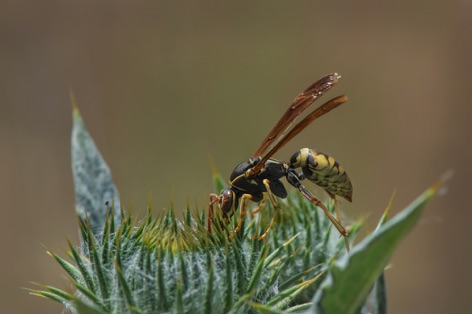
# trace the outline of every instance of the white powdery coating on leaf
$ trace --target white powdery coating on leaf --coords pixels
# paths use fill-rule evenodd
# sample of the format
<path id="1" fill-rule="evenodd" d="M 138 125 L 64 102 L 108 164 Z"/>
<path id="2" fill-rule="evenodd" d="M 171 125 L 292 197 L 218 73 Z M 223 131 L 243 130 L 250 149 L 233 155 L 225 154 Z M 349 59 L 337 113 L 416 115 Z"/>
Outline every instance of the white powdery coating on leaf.
<path id="1" fill-rule="evenodd" d="M 83 219 L 87 218 L 95 235 L 102 230 L 107 212 L 107 209 L 113 209 L 115 217 L 115 222 L 120 222 L 120 204 L 118 192 L 113 182 L 110 170 L 102 157 L 90 135 L 85 128 L 84 124 L 78 112 L 74 112 L 73 127 L 71 141 L 72 168 L 75 188 L 76 202 L 76 209 L 77 215 Z"/>

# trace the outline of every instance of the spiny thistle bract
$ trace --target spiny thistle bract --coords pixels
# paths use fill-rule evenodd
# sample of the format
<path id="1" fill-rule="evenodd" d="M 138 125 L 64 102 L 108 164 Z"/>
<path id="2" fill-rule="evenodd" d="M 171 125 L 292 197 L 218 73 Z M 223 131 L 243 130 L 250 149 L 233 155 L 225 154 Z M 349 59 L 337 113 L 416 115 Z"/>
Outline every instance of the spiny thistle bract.
<path id="1" fill-rule="evenodd" d="M 295 207 L 299 210 L 278 210 L 276 227 L 263 242 L 251 235 L 265 230 L 267 219 L 247 219 L 247 226 L 229 241 L 229 231 L 214 227 L 212 234 L 207 231 L 205 214 L 192 214 L 188 209 L 182 220 L 176 219 L 172 210 L 154 219 L 150 211 L 138 226 L 129 214 L 122 214 L 121 224 L 115 231 L 114 215 L 109 215 L 102 234 L 95 236 L 86 220 L 79 220 L 82 240 L 81 253 L 70 244 L 72 264 L 55 254 L 50 253 L 71 276 L 76 293 L 70 294 L 49 289 L 37 293 L 61 302 L 74 312 L 78 302 L 99 312 L 112 313 L 162 313 L 169 312 L 192 313 L 246 313 L 255 312 L 254 305 L 259 304 L 276 309 L 300 309 L 307 307 L 328 266 L 327 262 L 338 254 L 344 254 L 344 242 L 332 229 L 329 221 L 310 203 L 293 194 L 283 207 Z M 271 214 L 268 207 L 260 212 Z"/>
<path id="2" fill-rule="evenodd" d="M 207 218 L 205 214 L 186 210 L 183 219 L 177 219 L 172 209 L 154 219 L 151 208 L 140 223 L 116 206 L 119 199 L 108 168 L 85 128 L 79 113 L 75 107 L 72 137 L 72 155 L 81 241 L 80 249 L 69 243 L 71 263 L 53 252 L 48 252 L 71 277 L 72 293 L 47 285 L 31 293 L 62 303 L 72 313 L 284 313 L 305 311 L 309 313 L 386 313 L 386 299 L 383 275 L 383 270 L 397 245 L 418 220 L 424 206 L 435 194 L 443 183 L 444 178 L 425 192 L 407 208 L 386 223 L 387 209 L 378 229 L 359 243 L 347 254 L 342 239 L 321 211 L 295 191 L 291 192 L 286 200 L 280 200 L 281 208 L 276 211 L 268 204 L 252 219 L 249 214 L 242 228 L 233 237 L 231 233 L 239 217 L 236 213 L 227 229 L 214 222 L 212 233 L 207 230 Z M 256 238 L 265 231 L 273 214 L 277 219 L 268 237 L 261 241 Z M 352 241 L 361 223 L 353 223 L 350 228 L 350 241 Z M 220 176 L 215 174 L 214 181 L 218 191 L 225 185 Z M 96 204 L 104 204 L 99 209 Z"/>

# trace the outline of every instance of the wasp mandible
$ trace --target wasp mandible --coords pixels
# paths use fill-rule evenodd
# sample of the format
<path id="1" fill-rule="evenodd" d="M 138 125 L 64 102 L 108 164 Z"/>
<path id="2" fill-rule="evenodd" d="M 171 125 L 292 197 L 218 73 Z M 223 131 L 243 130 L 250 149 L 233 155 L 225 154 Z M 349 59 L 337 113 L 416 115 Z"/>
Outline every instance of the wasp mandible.
<path id="1" fill-rule="evenodd" d="M 246 215 L 246 200 L 261 203 L 252 213 L 258 212 L 264 203 L 266 193 L 275 210 L 278 208 L 275 196 L 283 199 L 287 197 L 287 192 L 280 178 L 285 177 L 288 183 L 296 188 L 311 202 L 322 209 L 332 223 L 344 238 L 348 249 L 347 233 L 340 221 L 336 206 L 336 196 L 340 196 L 351 202 L 353 189 L 350 179 L 343 167 L 329 155 L 305 147 L 298 151 L 286 162 L 271 158 L 275 153 L 316 119 L 347 101 L 347 97 L 343 95 L 333 98 L 314 110 L 292 128 L 288 130 L 296 118 L 308 107 L 336 84 L 340 78 L 336 72 L 325 76 L 311 85 L 304 91 L 298 95 L 252 156 L 248 160 L 241 163 L 234 169 L 230 177 L 230 187 L 222 190 L 220 195 L 210 193 L 210 199 L 208 215 L 208 229 L 211 233 L 211 225 L 213 218 L 213 207 L 216 202 L 225 225 L 239 208 L 240 216 L 237 227 L 232 231 L 232 236 L 239 230 Z M 324 204 L 315 197 L 301 182 L 306 178 L 324 189 L 335 202 L 336 219 Z M 267 230 L 258 239 L 263 239 L 269 232 L 274 222 L 274 215 Z M 296 171 L 301 167 L 301 172 Z"/>

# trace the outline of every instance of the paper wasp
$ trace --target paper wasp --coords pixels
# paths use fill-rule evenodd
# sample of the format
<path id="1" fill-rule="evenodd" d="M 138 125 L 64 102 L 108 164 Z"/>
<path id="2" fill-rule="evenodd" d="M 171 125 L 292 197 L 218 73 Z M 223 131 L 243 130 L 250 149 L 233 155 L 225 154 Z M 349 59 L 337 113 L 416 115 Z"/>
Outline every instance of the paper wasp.
<path id="1" fill-rule="evenodd" d="M 314 110 L 289 131 L 288 130 L 298 115 L 337 83 L 340 77 L 337 73 L 332 73 L 318 80 L 297 96 L 293 102 L 253 155 L 248 160 L 241 163 L 234 169 L 230 177 L 230 187 L 221 191 L 220 195 L 214 194 L 210 195 L 208 218 L 208 229 L 211 233 L 211 225 L 213 218 L 213 207 L 216 202 L 220 210 L 224 225 L 228 224 L 231 218 L 238 209 L 240 210 L 240 219 L 237 226 L 233 231 L 232 236 L 239 230 L 246 215 L 246 200 L 260 202 L 259 207 L 251 213 L 259 212 L 265 200 L 264 193 L 266 193 L 275 210 L 278 206 L 275 197 L 286 198 L 288 193 L 280 179 L 284 176 L 288 183 L 298 189 L 304 197 L 323 210 L 329 219 L 345 239 L 348 249 L 347 232 L 340 222 L 336 209 L 336 219 L 324 204 L 320 201 L 307 189 L 303 185 L 301 181 L 306 178 L 325 190 L 336 203 L 335 197 L 340 196 L 352 202 L 352 184 L 344 168 L 331 157 L 323 153 L 306 148 L 301 149 L 292 156 L 289 162 L 281 161 L 271 158 L 277 151 L 315 120 L 348 100 L 344 95 L 333 98 Z M 266 232 L 258 238 L 262 239 L 267 235 L 274 222 L 274 215 Z M 296 172 L 301 167 L 301 173 Z"/>

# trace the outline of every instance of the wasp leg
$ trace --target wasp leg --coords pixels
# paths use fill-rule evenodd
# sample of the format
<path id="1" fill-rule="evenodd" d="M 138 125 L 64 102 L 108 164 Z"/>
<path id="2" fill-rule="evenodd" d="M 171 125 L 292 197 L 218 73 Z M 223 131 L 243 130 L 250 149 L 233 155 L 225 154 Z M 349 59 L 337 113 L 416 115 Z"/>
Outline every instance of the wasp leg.
<path id="1" fill-rule="evenodd" d="M 324 204 L 320 201 L 303 186 L 300 186 L 299 189 L 302 194 L 316 206 L 320 207 L 331 222 L 337 229 L 344 238 L 346 249 L 349 253 L 349 244 L 347 236 L 349 236 L 348 235 L 345 229 L 341 224 L 331 213 Z"/>
<path id="2" fill-rule="evenodd" d="M 332 193 L 327 191 L 328 194 L 331 199 L 333 200 L 334 204 L 334 210 L 336 218 L 341 225 L 341 220 L 337 207 L 337 202 L 336 195 Z"/>
<path id="3" fill-rule="evenodd" d="M 264 205 L 266 200 L 264 194 L 263 198 L 256 209 L 250 212 L 250 216 L 252 217 L 260 211 Z"/>
<path id="4" fill-rule="evenodd" d="M 274 207 L 274 208 L 278 208 L 278 205 L 274 195 L 271 189 L 269 184 L 269 180 L 264 178 L 263 183 L 265 185 L 267 192 L 268 196 L 269 194 L 269 199 Z"/>
<path id="5" fill-rule="evenodd" d="M 320 201 L 303 186 L 300 186 L 299 189 L 303 196 L 304 196 L 309 200 L 316 206 L 320 207 L 324 212 L 327 216 L 328 218 L 338 230 L 341 234 L 343 236 L 347 236 L 347 231 L 346 233 L 345 229 L 336 219 L 330 212 L 324 204 Z"/>
<path id="6" fill-rule="evenodd" d="M 246 199 L 251 200 L 253 198 L 251 194 L 243 194 L 240 199 L 239 212 L 240 210 L 240 218 L 236 227 L 231 233 L 230 235 L 230 239 L 232 239 L 241 228 L 246 216 Z"/>
<path id="7" fill-rule="evenodd" d="M 268 179 L 264 179 L 263 182 L 265 186 L 271 202 L 275 211 L 278 207 L 278 206 L 273 193 L 272 192 L 269 185 L 269 181 Z M 272 216 L 269 226 L 266 230 L 262 235 L 258 237 L 258 240 L 262 240 L 265 238 L 266 238 L 270 231 L 273 226 L 275 219 L 275 212 Z"/>
<path id="8" fill-rule="evenodd" d="M 298 176 L 295 170 L 288 172 L 287 176 L 287 180 L 290 184 L 299 189 L 303 196 L 305 197 L 315 205 L 322 209 L 325 214 L 331 222 L 345 239 L 345 243 L 347 251 L 349 252 L 349 244 L 347 238 L 348 235 L 345 229 L 341 224 L 331 213 L 324 204 L 320 201 L 308 190 L 302 185 Z"/>
<path id="9" fill-rule="evenodd" d="M 267 192 L 270 201 L 274 207 L 274 208 L 278 208 L 278 205 L 273 193 L 270 187 L 268 179 L 264 179 L 263 182 L 264 186 L 265 185 Z M 263 198 L 256 209 L 252 211 L 251 210 L 250 216 L 252 217 L 261 210 L 264 205 L 266 200 L 265 195 L 266 194 L 263 194 Z"/>
<path id="10" fill-rule="evenodd" d="M 212 193 L 211 195 L 210 193 L 210 200 L 207 218 L 207 230 L 208 230 L 210 234 L 212 231 L 211 225 L 213 220 L 213 207 L 214 203 L 218 202 L 219 198 L 220 197 L 216 194 Z"/>
<path id="11" fill-rule="evenodd" d="M 333 200 L 334 204 L 334 209 L 336 217 L 336 220 L 340 223 L 338 224 L 342 225 L 341 218 L 339 212 L 337 208 L 337 200 L 335 195 L 331 193 L 328 192 L 329 195 L 332 200 Z M 349 251 L 349 244 L 348 240 L 346 236 L 344 236 L 345 245 L 347 249 L 348 253 Z"/>

